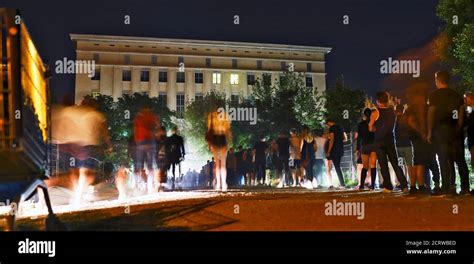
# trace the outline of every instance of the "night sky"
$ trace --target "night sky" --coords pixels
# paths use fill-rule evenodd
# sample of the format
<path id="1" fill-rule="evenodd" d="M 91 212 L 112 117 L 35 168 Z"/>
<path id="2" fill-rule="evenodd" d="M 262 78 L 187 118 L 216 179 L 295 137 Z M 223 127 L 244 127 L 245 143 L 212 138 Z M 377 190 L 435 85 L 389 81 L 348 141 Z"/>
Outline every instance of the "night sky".
<path id="1" fill-rule="evenodd" d="M 405 51 L 425 45 L 439 32 L 441 22 L 436 15 L 437 0 L 399 0 L 395 1 L 359 0 L 302 1 L 298 0 L 287 1 L 277 0 L 273 1 L 239 0 L 230 1 L 214 0 L 187 1 L 181 0 L 83 0 L 79 1 L 53 0 L 0 0 L 0 5 L 19 9 L 44 61 L 53 67 L 56 60 L 61 60 L 65 57 L 74 58 L 73 46 L 69 34 L 74 33 L 213 40 L 255 42 L 320 46 L 333 47 L 332 51 L 327 57 L 327 82 L 329 86 L 334 84 L 336 77 L 343 73 L 345 83 L 355 88 L 361 88 L 371 94 L 380 89 L 385 89 L 383 80 L 388 76 L 380 74 L 380 61 L 389 57 L 395 57 Z M 53 74 L 51 84 L 53 96 L 59 99 L 74 94 L 74 75 L 57 75 Z M 233 25 L 233 15 L 240 15 L 240 25 Z M 123 24 L 125 15 L 131 15 L 131 25 Z M 349 15 L 350 24 L 345 26 L 342 22 L 344 15 Z"/>

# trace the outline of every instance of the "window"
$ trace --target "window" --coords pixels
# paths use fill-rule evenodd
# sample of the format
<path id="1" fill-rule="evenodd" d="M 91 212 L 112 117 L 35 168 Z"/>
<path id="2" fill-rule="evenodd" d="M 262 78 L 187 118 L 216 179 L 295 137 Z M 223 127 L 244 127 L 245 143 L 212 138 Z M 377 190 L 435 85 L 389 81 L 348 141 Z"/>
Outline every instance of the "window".
<path id="1" fill-rule="evenodd" d="M 311 63 L 307 63 L 307 70 L 306 71 L 308 72 L 312 72 L 312 64 Z"/>
<path id="2" fill-rule="evenodd" d="M 195 96 L 195 101 L 202 101 L 204 97 L 202 93 L 196 93 Z"/>
<path id="3" fill-rule="evenodd" d="M 239 101 L 239 95 L 232 94 L 231 97 L 231 102 L 235 104 L 237 104 Z"/>
<path id="4" fill-rule="evenodd" d="M 237 69 L 238 66 L 237 59 L 232 59 L 232 67 L 233 69 Z"/>
<path id="5" fill-rule="evenodd" d="M 184 113 L 185 107 L 185 95 L 182 93 L 180 93 L 176 95 L 176 109 L 178 117 L 182 118 Z"/>
<path id="6" fill-rule="evenodd" d="M 262 69 L 262 61 L 261 60 L 257 60 L 257 69 L 260 70 Z"/>
<path id="7" fill-rule="evenodd" d="M 239 75 L 237 74 L 231 74 L 230 83 L 233 85 L 238 85 L 239 83 Z"/>
<path id="8" fill-rule="evenodd" d="M 162 81 L 163 83 L 167 82 L 167 71 L 159 71 L 159 80 L 160 84 Z"/>
<path id="9" fill-rule="evenodd" d="M 184 57 L 178 57 L 178 64 L 184 63 Z"/>
<path id="10" fill-rule="evenodd" d="M 124 55 L 124 64 L 130 64 L 130 55 Z"/>
<path id="11" fill-rule="evenodd" d="M 131 81 L 131 70 L 124 70 L 122 73 L 122 81 Z"/>
<path id="12" fill-rule="evenodd" d="M 221 82 L 221 73 L 213 73 L 212 78 L 213 76 L 213 84 L 220 84 Z"/>
<path id="13" fill-rule="evenodd" d="M 306 87 L 313 87 L 313 81 L 312 76 L 308 75 L 307 75 L 305 79 L 306 83 Z"/>
<path id="14" fill-rule="evenodd" d="M 149 82 L 149 71 L 147 70 L 142 70 L 140 73 L 140 81 L 143 82 Z"/>
<path id="15" fill-rule="evenodd" d="M 210 68 L 211 66 L 211 59 L 210 58 L 206 58 L 205 63 L 207 68 Z"/>
<path id="16" fill-rule="evenodd" d="M 185 83 L 185 72 L 177 72 L 176 81 L 178 83 Z"/>
<path id="17" fill-rule="evenodd" d="M 286 85 L 286 84 L 285 81 L 286 83 L 285 75 L 281 74 L 279 76 L 279 81 L 280 85 Z"/>
<path id="18" fill-rule="evenodd" d="M 165 92 L 160 92 L 158 96 L 158 101 L 164 104 L 165 105 L 167 105 L 167 93 Z"/>
<path id="19" fill-rule="evenodd" d="M 100 70 L 98 69 L 96 69 L 93 76 L 92 75 L 91 80 L 98 81 L 100 80 Z"/>
<path id="20" fill-rule="evenodd" d="M 247 74 L 247 84 L 250 85 L 255 85 L 256 80 L 255 79 L 255 75 L 253 74 Z"/>
<path id="21" fill-rule="evenodd" d="M 195 83 L 198 84 L 202 84 L 203 82 L 203 73 L 199 72 L 196 72 L 195 75 Z"/>
<path id="22" fill-rule="evenodd" d="M 157 65 L 158 59 L 156 55 L 152 55 L 151 60 L 151 64 L 153 65 Z"/>
<path id="23" fill-rule="evenodd" d="M 281 64 L 281 71 L 286 71 L 287 69 L 286 62 L 282 61 Z"/>
<path id="24" fill-rule="evenodd" d="M 94 63 L 99 63 L 99 61 L 100 57 L 98 53 L 94 53 L 93 56 L 93 60 L 96 62 Z"/>

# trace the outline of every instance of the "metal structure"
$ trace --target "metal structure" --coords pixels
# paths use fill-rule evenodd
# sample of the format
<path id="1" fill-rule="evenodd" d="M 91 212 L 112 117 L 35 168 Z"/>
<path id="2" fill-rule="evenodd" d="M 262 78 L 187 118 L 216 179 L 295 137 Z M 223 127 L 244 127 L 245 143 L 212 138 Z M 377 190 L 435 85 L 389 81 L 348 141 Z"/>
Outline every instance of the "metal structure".
<path id="1" fill-rule="evenodd" d="M 0 200 L 8 200 L 18 204 L 33 197 L 39 188 L 43 191 L 49 214 L 48 220 L 54 217 L 46 185 L 43 180 L 49 176 L 48 167 L 48 141 L 50 129 L 48 77 L 49 73 L 42 61 L 22 19 L 19 14 L 18 10 L 6 8 L 0 8 L 0 55 L 1 59 L 0 70 L 0 194 Z M 14 230 L 15 215 L 8 215 L 7 230 Z"/>

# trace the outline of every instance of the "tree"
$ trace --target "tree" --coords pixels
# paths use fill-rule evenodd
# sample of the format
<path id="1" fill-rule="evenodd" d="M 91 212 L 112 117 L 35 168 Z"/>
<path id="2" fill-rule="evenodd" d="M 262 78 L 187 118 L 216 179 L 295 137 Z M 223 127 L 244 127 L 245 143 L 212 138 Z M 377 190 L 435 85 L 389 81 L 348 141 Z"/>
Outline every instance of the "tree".
<path id="1" fill-rule="evenodd" d="M 446 36 L 442 39 L 442 55 L 441 57 L 446 64 L 452 67 L 452 73 L 460 77 L 462 90 L 474 89 L 474 5 L 474 1 L 470 0 L 440 0 L 437 9 L 437 15 L 446 23 L 444 27 L 444 32 Z"/>
<path id="2" fill-rule="evenodd" d="M 336 85 L 330 89 L 326 90 L 326 99 L 327 117 L 333 119 L 343 127 L 346 131 L 350 131 L 356 126 L 359 121 L 361 114 L 365 105 L 365 101 L 367 97 L 364 91 L 357 89 L 351 89 L 344 84 L 341 77 L 336 81 Z"/>
<path id="3" fill-rule="evenodd" d="M 129 159 L 128 150 L 128 143 L 129 139 L 132 135 L 133 127 L 133 121 L 136 115 L 142 108 L 147 107 L 152 109 L 154 113 L 160 116 L 161 124 L 167 128 L 171 128 L 174 124 L 170 120 L 175 114 L 167 108 L 164 102 L 159 101 L 156 97 L 150 98 L 147 94 L 135 93 L 131 95 L 125 94 L 114 103 L 112 96 L 103 95 L 93 96 L 87 96 L 84 98 L 95 100 L 98 106 L 98 110 L 104 114 L 107 120 L 109 134 L 113 145 L 113 154 L 105 156 L 105 160 L 115 165 L 130 165 L 131 160 Z"/>

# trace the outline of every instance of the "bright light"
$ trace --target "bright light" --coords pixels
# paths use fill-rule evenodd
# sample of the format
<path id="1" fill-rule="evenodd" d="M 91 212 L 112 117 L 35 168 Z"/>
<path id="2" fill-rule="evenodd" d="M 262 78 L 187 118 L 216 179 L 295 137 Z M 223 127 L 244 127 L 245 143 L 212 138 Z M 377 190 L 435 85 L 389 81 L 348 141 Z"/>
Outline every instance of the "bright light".
<path id="1" fill-rule="evenodd" d="M 221 84 L 221 73 L 213 73 L 212 78 L 213 76 L 213 84 Z"/>
<path id="2" fill-rule="evenodd" d="M 239 75 L 237 74 L 231 74 L 231 81 L 230 81 L 232 85 L 238 85 L 239 83 Z"/>

